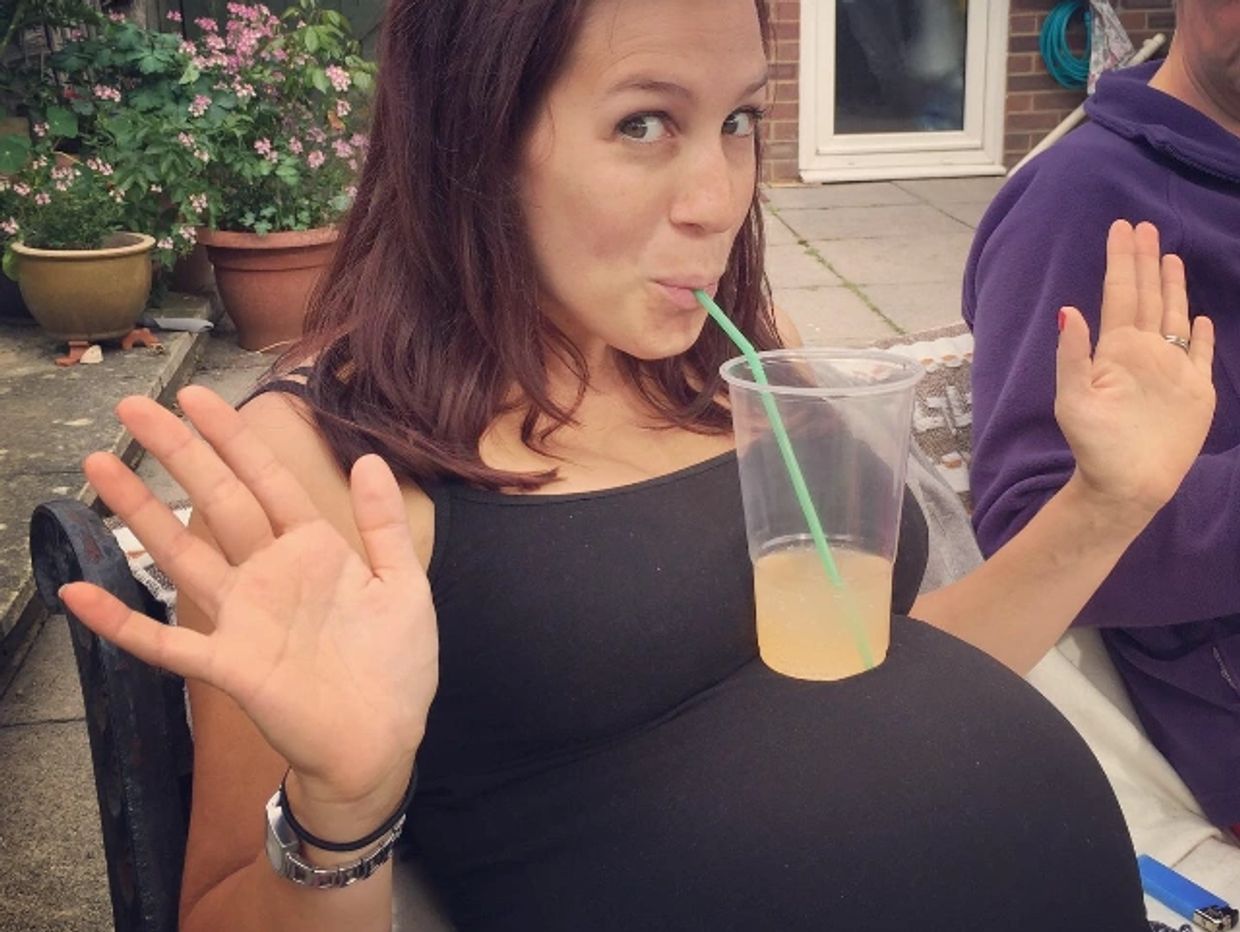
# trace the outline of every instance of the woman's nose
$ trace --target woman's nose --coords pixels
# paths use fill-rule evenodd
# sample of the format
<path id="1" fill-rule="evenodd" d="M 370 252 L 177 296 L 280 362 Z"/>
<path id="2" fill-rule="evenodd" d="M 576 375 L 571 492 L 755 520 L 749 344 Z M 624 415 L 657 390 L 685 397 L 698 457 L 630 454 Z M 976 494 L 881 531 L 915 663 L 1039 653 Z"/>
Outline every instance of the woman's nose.
<path id="1" fill-rule="evenodd" d="M 737 222 L 738 186 L 744 183 L 752 187 L 751 168 L 747 173 L 718 142 L 702 147 L 688 158 L 677 180 L 677 190 L 673 193 L 671 217 L 673 223 L 680 226 L 691 227 L 706 233 L 717 233 L 729 231 Z"/>

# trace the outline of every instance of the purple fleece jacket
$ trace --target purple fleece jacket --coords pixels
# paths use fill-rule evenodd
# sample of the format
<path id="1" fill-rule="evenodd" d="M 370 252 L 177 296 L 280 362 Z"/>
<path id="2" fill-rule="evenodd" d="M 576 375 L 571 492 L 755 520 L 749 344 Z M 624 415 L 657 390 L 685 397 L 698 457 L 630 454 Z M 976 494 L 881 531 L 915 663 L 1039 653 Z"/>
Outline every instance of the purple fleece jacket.
<path id="1" fill-rule="evenodd" d="M 1031 162 L 1002 189 L 978 229 L 966 272 L 963 312 L 975 335 L 972 486 L 975 528 L 984 553 L 990 554 L 1016 533 L 1069 478 L 1074 462 L 1053 415 L 1058 308 L 1069 303 L 1082 309 L 1096 336 L 1099 321 L 1107 231 L 1113 220 L 1152 221 L 1161 230 L 1163 248 L 1185 259 L 1192 312 L 1210 315 L 1217 326 L 1217 415 L 1204 449 L 1175 497 L 1137 540 L 1076 622 L 1098 627 L 1148 733 L 1194 792 L 1209 817 L 1219 825 L 1240 824 L 1240 139 L 1193 108 L 1147 85 L 1157 62 L 1106 76 L 1087 106 L 1092 121 Z"/>

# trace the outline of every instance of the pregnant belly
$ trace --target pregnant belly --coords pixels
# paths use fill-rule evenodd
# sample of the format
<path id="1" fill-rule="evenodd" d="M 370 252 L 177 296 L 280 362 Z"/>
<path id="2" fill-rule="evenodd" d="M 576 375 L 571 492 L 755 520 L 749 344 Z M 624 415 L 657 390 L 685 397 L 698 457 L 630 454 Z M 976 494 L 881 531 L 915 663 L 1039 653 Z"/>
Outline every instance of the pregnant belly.
<path id="1" fill-rule="evenodd" d="M 920 623 L 895 619 L 889 658 L 878 670 L 844 682 L 817 684 L 781 678 L 756 662 L 665 721 L 602 751 L 512 781 L 466 807 L 417 806 L 412 822 L 427 863 L 461 930 L 805 929 L 970 928 L 1144 930 L 1142 899 L 1129 837 L 1111 790 L 1089 750 L 1056 711 L 1022 681 L 965 645 Z"/>

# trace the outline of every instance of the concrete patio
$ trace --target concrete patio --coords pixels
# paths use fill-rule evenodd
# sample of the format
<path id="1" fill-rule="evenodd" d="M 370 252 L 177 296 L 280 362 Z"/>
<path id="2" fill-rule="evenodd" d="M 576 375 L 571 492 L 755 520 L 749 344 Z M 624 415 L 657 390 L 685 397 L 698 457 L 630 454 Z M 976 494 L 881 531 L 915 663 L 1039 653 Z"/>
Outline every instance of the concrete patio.
<path id="1" fill-rule="evenodd" d="M 857 346 L 902 333 L 950 324 L 959 319 L 961 277 L 973 230 L 1001 182 L 993 178 L 768 189 L 769 272 L 778 305 L 791 315 L 809 343 Z M 90 761 L 71 645 L 63 619 L 54 617 L 20 626 L 21 643 L 1 645 L 8 664 L 0 667 L 0 900 L 0 930 L 86 932 L 111 927 L 111 918 Z M 178 352 L 168 353 L 130 389 L 158 396 L 188 376 L 185 360 L 198 360 L 191 381 L 215 388 L 232 401 L 241 397 L 264 369 L 266 358 L 239 350 L 226 328 L 209 335 L 178 337 Z M 107 374 L 98 365 L 95 372 L 79 372 L 76 390 L 33 393 L 21 399 L 22 410 L 0 413 L 0 459 L 27 456 L 51 441 L 47 432 L 11 430 L 17 421 L 52 425 L 88 416 L 108 423 L 114 398 L 89 386 Z M 82 483 L 77 473 L 62 465 L 41 490 L 0 501 L 9 512 L 0 513 L 0 549 L 16 573 L 10 603 L 29 598 L 25 534 L 30 504 L 64 489 L 75 495 Z M 31 353 L 38 331 L 0 326 L 0 351 Z M 91 440 L 94 448 L 117 448 L 125 438 L 115 425 Z M 148 462 L 140 470 L 169 498 L 178 493 Z M 69 376 L 52 366 L 49 345 L 42 379 L 68 381 Z M 0 631 L 9 631 L 13 619 L 0 619 Z M 24 603 L 8 610 L 19 614 L 27 610 Z"/>

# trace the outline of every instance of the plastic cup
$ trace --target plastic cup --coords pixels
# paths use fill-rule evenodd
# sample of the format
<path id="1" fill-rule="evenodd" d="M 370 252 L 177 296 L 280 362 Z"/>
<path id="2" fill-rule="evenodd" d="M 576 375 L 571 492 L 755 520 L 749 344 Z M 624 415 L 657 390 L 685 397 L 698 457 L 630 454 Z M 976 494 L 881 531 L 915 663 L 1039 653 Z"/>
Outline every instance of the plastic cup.
<path id="1" fill-rule="evenodd" d="M 745 357 L 726 362 L 720 369 L 729 387 L 749 548 L 754 567 L 758 643 L 763 661 L 775 671 L 799 679 L 826 681 L 847 678 L 882 662 L 889 646 L 892 572 L 901 518 L 915 387 L 925 370 L 916 362 L 888 352 L 837 349 L 776 350 L 759 354 L 768 385 L 760 384 Z M 829 545 L 829 559 L 816 547 L 774 431 L 765 398 L 774 402 Z"/>

